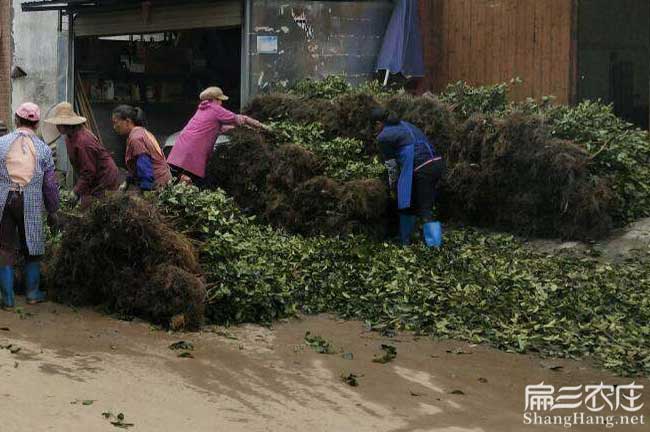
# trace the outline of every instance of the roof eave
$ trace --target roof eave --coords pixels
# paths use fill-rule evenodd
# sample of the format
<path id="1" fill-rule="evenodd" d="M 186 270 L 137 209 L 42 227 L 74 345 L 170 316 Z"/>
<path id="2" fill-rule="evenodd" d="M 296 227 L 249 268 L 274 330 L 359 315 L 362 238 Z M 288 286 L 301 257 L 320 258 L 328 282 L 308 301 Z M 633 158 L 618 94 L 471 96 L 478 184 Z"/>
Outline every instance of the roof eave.
<path id="1" fill-rule="evenodd" d="M 21 4 L 21 10 L 24 12 L 53 11 L 69 11 L 87 8 L 88 7 L 96 7 L 100 3 L 96 0 L 74 0 L 62 1 L 42 0 L 40 1 L 35 1 L 25 2 Z"/>

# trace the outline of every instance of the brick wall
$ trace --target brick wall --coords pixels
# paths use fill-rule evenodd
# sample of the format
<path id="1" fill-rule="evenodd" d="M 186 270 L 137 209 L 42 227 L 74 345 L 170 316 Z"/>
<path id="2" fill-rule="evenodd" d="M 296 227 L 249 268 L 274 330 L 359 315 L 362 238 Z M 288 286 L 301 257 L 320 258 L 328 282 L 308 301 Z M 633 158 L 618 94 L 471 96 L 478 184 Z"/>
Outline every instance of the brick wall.
<path id="1" fill-rule="evenodd" d="M 11 119 L 11 78 L 10 78 L 12 59 L 12 28 L 11 24 L 12 10 L 12 5 L 11 0 L 0 0 L 0 119 L 8 124 Z"/>

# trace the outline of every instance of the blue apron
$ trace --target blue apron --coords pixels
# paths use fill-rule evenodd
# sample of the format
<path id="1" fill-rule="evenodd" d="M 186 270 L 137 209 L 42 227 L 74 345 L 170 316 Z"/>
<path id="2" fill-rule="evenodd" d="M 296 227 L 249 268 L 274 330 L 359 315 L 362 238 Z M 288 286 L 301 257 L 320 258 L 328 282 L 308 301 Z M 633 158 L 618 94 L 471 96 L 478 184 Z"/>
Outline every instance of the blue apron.
<path id="1" fill-rule="evenodd" d="M 415 154 L 415 149 L 418 144 L 425 145 L 433 159 L 435 156 L 430 144 L 426 139 L 418 139 L 408 125 L 400 121 L 400 126 L 404 128 L 409 134 L 412 140 L 408 144 L 398 149 L 397 154 L 397 159 L 400 166 L 400 175 L 397 184 L 398 209 L 401 210 L 411 207 L 411 201 Z"/>

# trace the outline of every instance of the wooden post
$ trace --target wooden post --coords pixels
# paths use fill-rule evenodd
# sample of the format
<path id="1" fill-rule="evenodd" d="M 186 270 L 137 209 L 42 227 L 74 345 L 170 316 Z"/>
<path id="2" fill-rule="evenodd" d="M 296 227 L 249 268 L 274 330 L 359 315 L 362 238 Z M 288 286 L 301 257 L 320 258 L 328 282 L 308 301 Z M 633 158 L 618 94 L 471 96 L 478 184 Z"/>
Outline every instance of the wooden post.
<path id="1" fill-rule="evenodd" d="M 71 10 L 68 14 L 68 54 L 67 83 L 67 96 L 68 102 L 74 106 L 75 96 L 75 49 L 74 21 L 75 15 Z M 68 165 L 68 169 L 66 173 L 66 186 L 70 188 L 74 187 L 74 171 L 71 165 Z"/>
<path id="2" fill-rule="evenodd" d="M 579 62 L 579 33 L 578 29 L 579 23 L 579 0 L 572 0 L 571 23 L 570 35 L 571 39 L 570 56 L 570 65 L 569 88 L 568 102 L 570 105 L 574 105 L 578 103 L 580 79 Z"/>

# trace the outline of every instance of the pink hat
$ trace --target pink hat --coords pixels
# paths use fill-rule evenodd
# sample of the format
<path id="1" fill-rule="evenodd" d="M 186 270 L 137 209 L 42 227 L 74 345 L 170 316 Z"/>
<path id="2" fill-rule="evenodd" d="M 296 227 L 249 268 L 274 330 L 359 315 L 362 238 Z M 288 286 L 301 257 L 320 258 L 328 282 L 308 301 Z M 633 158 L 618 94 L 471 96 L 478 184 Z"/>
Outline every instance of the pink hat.
<path id="1" fill-rule="evenodd" d="M 35 104 L 30 102 L 26 102 L 19 106 L 16 112 L 17 116 L 23 119 L 31 121 L 36 122 L 40 120 L 40 108 Z"/>

